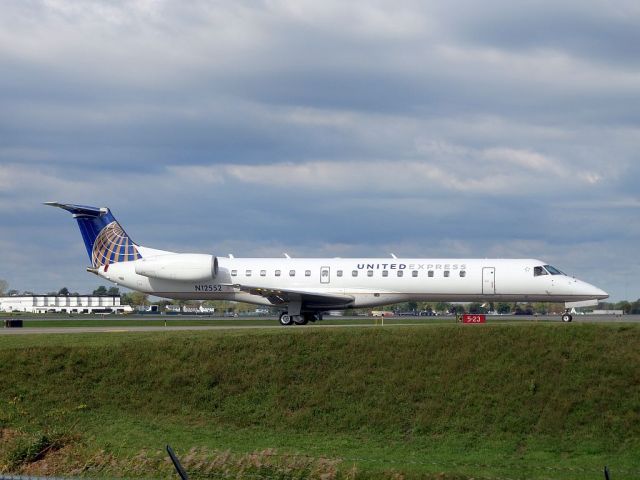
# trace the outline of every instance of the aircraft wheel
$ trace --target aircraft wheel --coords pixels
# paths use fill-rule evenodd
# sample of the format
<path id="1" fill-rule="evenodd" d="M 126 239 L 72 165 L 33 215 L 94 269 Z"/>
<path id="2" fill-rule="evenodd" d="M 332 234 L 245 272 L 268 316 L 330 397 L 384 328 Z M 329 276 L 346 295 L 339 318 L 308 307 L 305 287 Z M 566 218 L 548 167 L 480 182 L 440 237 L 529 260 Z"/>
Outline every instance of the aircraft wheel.
<path id="1" fill-rule="evenodd" d="M 308 323 L 308 319 L 303 316 L 299 315 L 298 315 L 291 317 L 293 318 L 293 322 L 297 325 L 304 325 Z"/>
<path id="2" fill-rule="evenodd" d="M 566 313 L 562 315 L 562 321 L 567 323 L 572 321 L 572 315 L 568 313 Z"/>
<path id="3" fill-rule="evenodd" d="M 292 317 L 289 315 L 285 313 L 282 313 L 279 318 L 279 321 L 282 326 L 287 326 L 292 325 L 293 321 Z"/>

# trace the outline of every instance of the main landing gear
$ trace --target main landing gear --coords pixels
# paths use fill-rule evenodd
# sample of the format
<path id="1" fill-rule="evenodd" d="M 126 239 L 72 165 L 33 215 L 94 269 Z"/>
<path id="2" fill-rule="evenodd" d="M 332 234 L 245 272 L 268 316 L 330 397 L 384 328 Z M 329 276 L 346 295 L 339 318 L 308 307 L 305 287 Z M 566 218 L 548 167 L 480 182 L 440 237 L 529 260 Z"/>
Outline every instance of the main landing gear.
<path id="1" fill-rule="evenodd" d="M 322 314 L 305 313 L 298 315 L 291 315 L 286 312 L 280 314 L 279 320 L 280 324 L 284 326 L 297 325 L 304 325 L 310 322 L 314 322 L 322 319 Z"/>
<path id="2" fill-rule="evenodd" d="M 572 321 L 572 316 L 569 309 L 567 309 L 561 318 L 563 322 L 567 323 Z"/>

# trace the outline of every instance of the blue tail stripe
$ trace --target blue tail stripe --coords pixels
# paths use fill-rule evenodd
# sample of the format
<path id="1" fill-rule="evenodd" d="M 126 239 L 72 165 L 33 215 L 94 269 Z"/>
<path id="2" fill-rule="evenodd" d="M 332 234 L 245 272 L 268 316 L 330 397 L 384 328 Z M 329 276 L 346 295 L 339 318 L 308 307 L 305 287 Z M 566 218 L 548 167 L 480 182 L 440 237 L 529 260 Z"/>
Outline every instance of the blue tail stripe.
<path id="1" fill-rule="evenodd" d="M 79 227 L 89 256 L 91 259 L 92 253 L 92 245 L 93 243 L 92 238 L 95 238 L 96 235 L 92 235 L 88 230 L 88 224 L 78 222 Z"/>

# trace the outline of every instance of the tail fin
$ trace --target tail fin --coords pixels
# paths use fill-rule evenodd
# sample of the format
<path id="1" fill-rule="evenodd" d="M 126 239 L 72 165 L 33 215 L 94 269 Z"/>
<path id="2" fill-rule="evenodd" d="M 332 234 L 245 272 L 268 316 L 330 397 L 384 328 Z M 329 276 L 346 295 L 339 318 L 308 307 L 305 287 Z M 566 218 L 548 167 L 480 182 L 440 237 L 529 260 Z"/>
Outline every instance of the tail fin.
<path id="1" fill-rule="evenodd" d="M 133 242 L 113 216 L 108 208 L 102 208 L 54 202 L 46 202 L 45 205 L 59 207 L 72 213 L 78 224 L 93 268 L 97 268 L 101 266 L 119 262 L 133 261 L 141 258 L 137 244 Z"/>

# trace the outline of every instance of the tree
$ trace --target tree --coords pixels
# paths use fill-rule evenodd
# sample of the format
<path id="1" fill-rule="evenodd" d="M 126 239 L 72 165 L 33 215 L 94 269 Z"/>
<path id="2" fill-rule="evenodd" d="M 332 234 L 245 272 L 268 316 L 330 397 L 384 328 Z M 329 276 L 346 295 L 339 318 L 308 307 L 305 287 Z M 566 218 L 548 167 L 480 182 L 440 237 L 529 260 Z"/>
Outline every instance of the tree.
<path id="1" fill-rule="evenodd" d="M 533 304 L 533 309 L 534 313 L 537 313 L 542 315 L 546 315 L 548 311 L 548 307 L 546 303 L 540 302 Z"/>
<path id="2" fill-rule="evenodd" d="M 105 295 L 107 294 L 107 290 L 106 287 L 101 285 L 96 289 L 93 291 L 93 295 Z"/>
<path id="3" fill-rule="evenodd" d="M 449 312 L 452 306 L 450 303 L 443 302 L 439 302 L 435 304 L 435 310 L 440 313 L 444 313 Z"/>
<path id="4" fill-rule="evenodd" d="M 15 289 L 9 289 L 7 293 L 8 296 L 15 296 L 19 295 L 19 291 Z"/>
<path id="5" fill-rule="evenodd" d="M 629 314 L 632 308 L 632 304 L 630 302 L 626 301 L 622 301 L 617 304 L 616 303 L 617 309 L 623 310 L 624 314 Z"/>
<path id="6" fill-rule="evenodd" d="M 120 294 L 119 288 L 114 286 L 111 286 L 107 291 L 107 295 L 114 296 L 119 296 Z"/>
<path id="7" fill-rule="evenodd" d="M 64 287 L 59 290 L 58 295 L 64 296 L 68 296 L 70 293 L 66 286 Z"/>
<path id="8" fill-rule="evenodd" d="M 529 302 L 523 306 L 519 304 L 514 304 L 516 305 L 514 311 L 515 315 L 533 315 L 534 311 L 532 306 Z"/>
<path id="9" fill-rule="evenodd" d="M 464 314 L 466 310 L 465 309 L 465 305 L 461 304 L 454 304 L 456 305 L 451 305 L 450 312 L 451 313 L 455 315 Z"/>
<path id="10" fill-rule="evenodd" d="M 471 303 L 469 306 L 469 313 L 474 314 L 485 314 L 487 313 L 487 309 L 479 303 Z"/>
<path id="11" fill-rule="evenodd" d="M 0 295 L 4 295 L 8 288 L 8 282 L 2 279 L 0 279 Z"/>
<path id="12" fill-rule="evenodd" d="M 428 313 L 433 314 L 434 310 L 432 303 L 428 302 L 419 302 L 418 307 L 419 311 L 424 311 Z"/>
<path id="13" fill-rule="evenodd" d="M 133 303 L 131 299 L 131 293 L 125 293 L 121 295 L 121 305 L 133 305 Z"/>
<path id="14" fill-rule="evenodd" d="M 507 303 L 498 303 L 496 309 L 497 313 L 502 314 L 507 314 L 511 312 L 511 306 Z"/>
<path id="15" fill-rule="evenodd" d="M 148 295 L 141 292 L 140 292 L 134 291 L 136 292 L 132 292 L 128 295 L 132 305 L 140 306 L 148 303 Z"/>

